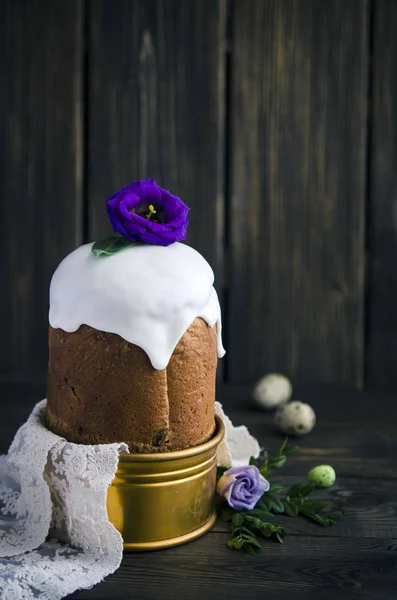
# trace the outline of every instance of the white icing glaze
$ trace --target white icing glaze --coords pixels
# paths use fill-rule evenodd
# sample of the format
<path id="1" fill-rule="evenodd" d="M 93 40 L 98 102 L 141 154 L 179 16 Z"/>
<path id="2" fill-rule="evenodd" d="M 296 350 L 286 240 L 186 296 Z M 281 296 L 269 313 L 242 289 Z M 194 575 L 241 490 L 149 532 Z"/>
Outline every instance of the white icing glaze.
<path id="1" fill-rule="evenodd" d="M 50 304 L 49 321 L 51 326 L 69 332 L 74 332 L 83 324 L 105 332 L 117 334 L 129 342 L 139 346 L 146 352 L 155 369 L 165 369 L 178 342 L 196 317 L 201 317 L 212 327 L 217 325 L 218 357 L 225 355 L 221 337 L 221 315 L 217 294 L 213 286 L 214 274 L 206 260 L 194 249 L 184 244 L 174 243 L 167 247 L 144 244 L 135 246 L 111 256 L 97 257 L 91 252 L 92 243 L 77 248 L 62 261 L 53 275 L 50 288 Z"/>

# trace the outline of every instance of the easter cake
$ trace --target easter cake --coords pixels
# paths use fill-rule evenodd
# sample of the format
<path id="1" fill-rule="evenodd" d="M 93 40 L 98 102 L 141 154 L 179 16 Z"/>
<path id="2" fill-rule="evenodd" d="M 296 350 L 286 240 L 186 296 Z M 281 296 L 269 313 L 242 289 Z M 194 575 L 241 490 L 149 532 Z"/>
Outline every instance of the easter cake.
<path id="1" fill-rule="evenodd" d="M 208 263 L 196 250 L 181 242 L 186 236 L 188 208 L 180 199 L 159 187 L 152 179 L 131 183 L 108 199 L 108 213 L 116 234 L 96 243 L 82 245 L 65 258 L 54 273 L 50 286 L 49 339 L 49 359 L 47 385 L 47 422 L 49 429 L 72 442 L 87 444 L 125 442 L 132 452 L 152 453 L 183 449 L 203 443 L 214 434 L 215 379 L 218 357 L 223 356 L 220 307 L 213 284 L 214 275 Z"/>

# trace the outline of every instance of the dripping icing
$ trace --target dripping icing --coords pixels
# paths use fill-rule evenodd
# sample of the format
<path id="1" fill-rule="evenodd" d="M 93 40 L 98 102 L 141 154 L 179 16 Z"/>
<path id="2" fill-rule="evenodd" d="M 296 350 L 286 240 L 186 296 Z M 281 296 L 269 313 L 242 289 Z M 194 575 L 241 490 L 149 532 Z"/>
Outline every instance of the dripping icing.
<path id="1" fill-rule="evenodd" d="M 195 318 L 202 317 L 210 327 L 217 326 L 218 357 L 222 357 L 225 353 L 222 343 L 221 330 L 221 314 L 217 294 L 213 286 L 214 276 L 210 265 L 197 251 L 185 244 L 175 243 L 167 247 L 144 244 L 129 248 L 112 256 L 96 258 L 91 251 L 92 244 L 86 244 L 78 248 L 62 261 L 55 272 L 51 281 L 49 320 L 51 327 L 74 333 L 83 324 L 105 332 L 117 334 L 129 342 L 139 346 L 146 352 L 154 368 L 159 370 L 166 368 L 175 347 Z"/>

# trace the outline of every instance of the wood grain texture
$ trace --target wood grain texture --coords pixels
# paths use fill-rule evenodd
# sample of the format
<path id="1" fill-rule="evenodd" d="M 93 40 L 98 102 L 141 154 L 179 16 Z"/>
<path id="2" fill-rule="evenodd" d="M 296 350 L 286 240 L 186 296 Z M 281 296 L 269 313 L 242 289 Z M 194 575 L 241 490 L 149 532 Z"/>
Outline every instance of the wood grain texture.
<path id="1" fill-rule="evenodd" d="M 343 383 L 361 386 L 363 379 L 364 210 L 365 185 L 368 40 L 368 4 L 366 0 L 316 2 L 311 0 L 248 0 L 234 3 L 233 23 L 231 119 L 231 226 L 228 336 L 229 342 L 229 381 L 251 381 L 268 371 L 281 371 L 296 380 Z"/>
<path id="2" fill-rule="evenodd" d="M 396 267 L 397 247 L 397 73 L 395 58 L 397 51 L 397 4 L 392 0 L 378 0 L 374 2 L 373 15 L 373 56 L 371 98 L 370 193 L 368 215 L 369 264 L 370 268 L 368 314 L 368 347 L 367 361 L 369 385 L 395 387 L 397 383 L 397 287 Z"/>
<path id="3" fill-rule="evenodd" d="M 11 377 L 45 376 L 47 358 L 48 286 L 52 273 L 60 261 L 81 239 L 82 141 L 82 100 L 81 77 L 82 37 L 82 3 L 77 0 L 64 1 L 60 0 L 8 0 L 1 2 L 0 71 L 0 112 L 2 120 L 0 142 L 0 173 L 1 207 L 0 228 L 1 278 L 0 313 L 1 317 L 0 374 Z"/>
<path id="4" fill-rule="evenodd" d="M 105 208 L 108 195 L 133 180 L 152 177 L 162 186 L 181 196 L 191 209 L 187 241 L 204 255 L 216 271 L 218 289 L 221 285 L 223 222 L 224 52 L 225 0 L 148 0 L 144 2 L 131 0 L 91 0 L 88 5 L 89 47 L 88 195 L 89 199 L 89 236 L 94 239 L 111 231 Z"/>
<path id="5" fill-rule="evenodd" d="M 389 396 L 354 391 L 342 388 L 308 386 L 299 390 L 300 397 L 316 407 L 318 420 L 313 432 L 298 442 L 301 448 L 298 454 L 291 457 L 286 466 L 276 477 L 287 485 L 301 481 L 311 466 L 318 463 L 329 463 L 336 466 L 338 480 L 332 488 L 316 492 L 319 498 L 331 497 L 344 512 L 335 526 L 324 529 L 304 520 L 279 516 L 277 520 L 288 530 L 284 545 L 264 541 L 264 552 L 253 557 L 227 550 L 228 526 L 218 521 L 210 532 L 198 540 L 180 547 L 153 553 L 125 554 L 120 570 L 93 588 L 72 594 L 71 599 L 142 600 L 174 599 L 201 600 L 205 597 L 226 600 L 301 599 L 334 600 L 336 596 L 342 600 L 394 600 L 397 583 L 397 476 L 395 466 L 397 462 L 397 439 L 395 429 L 397 405 Z M 27 384 L 10 385 L 0 384 L 0 399 L 10 407 L 0 415 L 0 452 L 5 451 L 17 427 L 24 422 L 32 407 L 42 396 L 44 386 Z M 278 448 L 283 438 L 273 430 L 271 414 L 246 409 L 226 410 L 236 425 L 245 423 L 261 444 L 273 451 Z M 240 406 L 247 405 L 248 399 L 245 391 L 241 389 Z"/>
<path id="6" fill-rule="evenodd" d="M 393 587 L 397 584 L 396 563 L 397 541 L 373 539 L 335 540 L 325 537 L 313 539 L 307 536 L 289 536 L 283 545 L 267 542 L 263 553 L 253 557 L 229 550 L 226 546 L 227 534 L 210 533 L 191 544 L 155 554 L 125 555 L 120 569 L 101 584 L 90 590 L 79 592 L 68 597 L 74 600 L 89 600 L 93 599 L 120 600 L 136 597 L 140 600 L 174 599 L 199 600 L 206 598 L 224 600 L 262 600 L 268 596 L 271 600 L 313 598 L 319 597 L 323 600 L 334 600 L 336 596 L 342 600 L 395 600 Z"/>

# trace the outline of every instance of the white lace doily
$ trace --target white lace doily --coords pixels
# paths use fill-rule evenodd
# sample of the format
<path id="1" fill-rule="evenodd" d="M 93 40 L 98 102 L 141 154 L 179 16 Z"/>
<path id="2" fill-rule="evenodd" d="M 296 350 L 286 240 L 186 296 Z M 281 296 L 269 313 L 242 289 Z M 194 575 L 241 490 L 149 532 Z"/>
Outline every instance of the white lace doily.
<path id="1" fill-rule="evenodd" d="M 118 568 L 122 560 L 123 542 L 120 534 L 108 520 L 106 505 L 107 490 L 116 473 L 119 453 L 129 451 L 125 444 L 82 445 L 70 443 L 49 431 L 45 426 L 46 399 L 36 405 L 28 420 L 18 431 L 6 456 L 0 456 L 0 596 L 2 600 L 58 600 L 78 589 L 91 587 Z M 224 413 L 220 404 L 216 402 L 216 413 L 224 421 L 226 434 L 218 452 L 218 466 L 247 465 L 250 455 L 259 456 L 259 445 L 245 427 L 235 427 Z"/>

